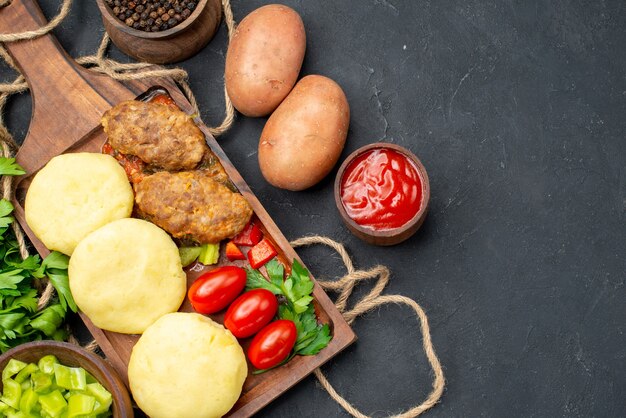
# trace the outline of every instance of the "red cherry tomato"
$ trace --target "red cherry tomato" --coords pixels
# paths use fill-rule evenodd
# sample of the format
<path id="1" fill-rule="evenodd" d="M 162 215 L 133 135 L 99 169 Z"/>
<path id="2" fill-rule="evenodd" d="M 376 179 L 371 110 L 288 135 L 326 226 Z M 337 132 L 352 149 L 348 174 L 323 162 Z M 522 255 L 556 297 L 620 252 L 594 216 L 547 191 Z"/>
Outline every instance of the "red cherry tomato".
<path id="1" fill-rule="evenodd" d="M 278 320 L 271 323 L 259 331 L 253 339 L 248 350 L 248 357 L 253 366 L 259 370 L 266 369 L 276 366 L 288 357 L 297 339 L 297 330 L 295 324 L 289 320 Z"/>
<path id="2" fill-rule="evenodd" d="M 278 307 L 278 303 L 275 295 L 267 289 L 254 289 L 241 295 L 231 304 L 226 313 L 224 321 L 224 325 L 238 338 L 245 338 L 254 335 L 270 322 L 276 314 Z"/>
<path id="3" fill-rule="evenodd" d="M 224 266 L 203 274 L 193 283 L 188 292 L 189 299 L 194 309 L 198 312 L 204 314 L 211 314 L 220 311 L 230 304 L 244 289 L 246 282 L 246 273 L 244 269 L 236 266 Z"/>

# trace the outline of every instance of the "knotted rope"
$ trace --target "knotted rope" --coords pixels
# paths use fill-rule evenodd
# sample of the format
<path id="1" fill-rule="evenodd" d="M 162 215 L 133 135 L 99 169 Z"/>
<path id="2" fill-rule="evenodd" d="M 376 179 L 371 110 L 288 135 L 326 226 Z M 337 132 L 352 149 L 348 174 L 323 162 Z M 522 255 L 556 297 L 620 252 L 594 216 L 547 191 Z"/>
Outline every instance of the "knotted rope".
<path id="1" fill-rule="evenodd" d="M 339 254 L 347 270 L 347 275 L 336 281 L 317 281 L 323 289 L 339 293 L 335 304 L 349 325 L 359 316 L 385 304 L 405 304 L 413 309 L 419 320 L 423 339 L 422 343 L 424 351 L 434 374 L 433 389 L 424 402 L 392 418 L 406 418 L 418 416 L 436 404 L 442 395 L 445 384 L 442 368 L 433 348 L 427 317 L 420 305 L 410 298 L 400 295 L 381 295 L 390 278 L 390 271 L 382 265 L 365 271 L 355 269 L 351 259 L 343 245 L 325 237 L 314 236 L 297 239 L 290 244 L 295 247 L 320 244 L 331 247 Z M 148 63 L 122 63 L 106 58 L 106 51 L 111 41 L 105 32 L 96 54 L 78 58 L 77 63 L 121 81 L 161 77 L 170 77 L 179 84 L 196 114 L 200 115 L 197 103 L 187 81 L 188 76 L 186 71 L 180 68 L 161 68 Z M 0 84 L 0 142 L 2 156 L 11 157 L 19 147 L 6 128 L 3 117 L 4 108 L 10 95 L 26 91 L 28 86 L 20 74 L 12 83 Z M 35 30 L 12 34 L 0 34 L 0 42 L 10 42 L 37 38 L 48 33 L 58 25 L 68 14 L 73 0 L 64 0 L 59 13 L 47 25 Z M 356 418 L 368 418 L 340 395 L 336 391 L 319 368 L 313 372 L 322 386 L 339 405 Z M 234 108 L 224 86 L 225 110 L 225 117 L 220 125 L 209 130 L 213 136 L 220 136 L 232 126 L 235 115 Z M 350 309 L 347 308 L 348 301 L 356 284 L 373 279 L 377 279 L 373 289 Z M 229 43 L 234 34 L 235 24 L 229 0 L 222 0 L 225 22 L 228 29 Z M 11 224 L 18 242 L 21 256 L 25 258 L 29 255 L 24 234 L 16 221 Z M 14 192 L 11 176 L 4 176 L 0 185 L 3 198 L 11 200 Z M 48 282 L 39 299 L 39 309 L 47 305 L 54 292 L 52 285 Z M 0 56 L 13 68 L 19 72 L 15 64 L 5 49 L 0 46 Z M 11 0 L 0 0 L 0 8 L 10 4 Z M 94 340 L 86 348 L 94 350 L 98 347 Z"/>
<path id="2" fill-rule="evenodd" d="M 351 259 L 343 245 L 329 238 L 320 236 L 311 236 L 294 240 L 290 243 L 294 248 L 316 244 L 322 244 L 333 248 L 340 256 L 347 270 L 347 274 L 336 281 L 316 281 L 325 290 L 340 293 L 335 304 L 347 322 L 351 324 L 358 317 L 376 308 L 386 304 L 403 304 L 412 308 L 418 317 L 423 338 L 422 345 L 428 361 L 434 374 L 432 389 L 426 400 L 404 412 L 389 418 L 405 418 L 416 417 L 434 406 L 442 396 L 445 384 L 445 380 L 441 365 L 435 353 L 431 338 L 427 315 L 419 304 L 406 296 L 398 295 L 381 295 L 390 278 L 390 272 L 387 267 L 379 265 L 367 270 L 355 270 Z M 353 416 L 359 418 L 370 418 L 357 409 L 336 391 L 319 368 L 313 372 L 321 385 L 337 403 Z M 373 289 L 349 310 L 345 307 L 356 284 L 373 279 L 377 279 Z"/>

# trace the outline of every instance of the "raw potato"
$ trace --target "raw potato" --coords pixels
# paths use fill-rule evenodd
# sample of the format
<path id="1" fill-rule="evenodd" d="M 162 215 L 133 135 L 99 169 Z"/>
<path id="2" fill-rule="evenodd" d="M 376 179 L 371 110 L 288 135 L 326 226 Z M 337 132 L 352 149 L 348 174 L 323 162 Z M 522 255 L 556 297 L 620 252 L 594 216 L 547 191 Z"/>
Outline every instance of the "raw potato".
<path id="1" fill-rule="evenodd" d="M 265 179 L 274 186 L 294 191 L 306 189 L 321 181 L 334 167 L 344 147 L 349 125 L 350 111 L 346 97 L 340 86 L 329 78 L 317 75 L 310 75 L 300 80 L 289 95 L 269 118 L 261 135 L 258 155 L 260 168 Z"/>
<path id="2" fill-rule="evenodd" d="M 71 255 L 79 241 L 90 233 L 109 222 L 130 216 L 133 206 L 133 192 L 124 170 L 112 156 L 93 153 L 72 153 L 55 156 L 35 176 L 28 190 L 25 201 L 25 218 L 30 228 L 48 249 Z"/>
<path id="3" fill-rule="evenodd" d="M 178 249 L 167 233 L 151 223 L 140 219 L 129 218 L 112 222 L 91 233 L 79 243 L 70 259 L 69 268 L 69 279 L 70 289 L 78 306 L 97 327 L 115 332 L 131 334 L 142 332 L 164 314 L 177 311 L 186 295 L 186 276 L 183 270 Z"/>
<path id="4" fill-rule="evenodd" d="M 128 376 L 132 394 L 139 407 L 152 418 L 217 418 L 227 413 L 239 398 L 247 372 L 247 365 L 243 350 L 233 335 L 221 325 L 202 315 L 194 313 L 173 313 L 164 316 L 147 329 L 133 348 L 128 367 Z"/>
<path id="5" fill-rule="evenodd" d="M 295 84 L 303 62 L 306 46 L 306 36 L 302 18 L 292 9 L 283 5 L 271 4 L 257 9 L 244 18 L 238 26 L 228 49 L 225 67 L 225 83 L 228 94 L 235 108 L 244 115 L 253 117 L 269 115 L 289 93 Z"/>

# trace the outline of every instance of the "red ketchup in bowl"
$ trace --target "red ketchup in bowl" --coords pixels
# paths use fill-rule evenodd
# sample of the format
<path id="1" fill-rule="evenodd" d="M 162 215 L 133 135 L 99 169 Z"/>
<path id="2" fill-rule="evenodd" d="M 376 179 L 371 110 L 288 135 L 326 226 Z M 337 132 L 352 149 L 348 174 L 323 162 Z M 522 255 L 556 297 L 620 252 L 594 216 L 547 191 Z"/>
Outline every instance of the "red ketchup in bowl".
<path id="1" fill-rule="evenodd" d="M 422 202 L 422 182 L 416 166 L 409 158 L 402 153 L 388 148 L 376 148 L 367 151 L 357 157 L 346 168 L 341 181 L 341 199 L 343 206 L 349 217 L 361 226 L 379 231 L 394 229 L 406 224 L 419 212 Z"/>

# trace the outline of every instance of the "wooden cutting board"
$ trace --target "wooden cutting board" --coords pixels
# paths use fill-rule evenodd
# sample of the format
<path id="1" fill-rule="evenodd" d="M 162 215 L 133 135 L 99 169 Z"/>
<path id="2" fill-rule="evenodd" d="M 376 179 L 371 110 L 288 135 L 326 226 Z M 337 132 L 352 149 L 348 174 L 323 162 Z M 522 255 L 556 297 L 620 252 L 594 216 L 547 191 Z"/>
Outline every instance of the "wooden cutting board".
<path id="1" fill-rule="evenodd" d="M 34 40 L 9 43 L 6 47 L 30 85 L 33 104 L 32 118 L 28 133 L 17 155 L 17 161 L 28 172 L 18 180 L 14 204 L 16 217 L 41 255 L 45 256 L 49 252 L 28 227 L 24 219 L 23 200 L 32 175 L 56 155 L 66 152 L 86 151 L 99 152 L 106 139 L 99 122 L 102 114 L 120 101 L 135 98 L 156 85 L 165 87 L 180 107 L 188 113 L 192 113 L 191 106 L 174 82 L 169 79 L 153 79 L 120 83 L 106 76 L 89 71 L 77 65 L 64 51 L 52 35 L 47 35 Z M 260 375 L 248 375 L 241 397 L 228 416 L 237 417 L 251 416 L 353 342 L 355 335 L 324 291 L 316 284 L 314 290 L 316 312 L 320 320 L 330 325 L 334 337 L 329 345 L 315 356 L 297 357 L 285 365 Z M 299 257 L 204 125 L 195 120 L 205 135 L 209 146 L 219 158 L 232 181 L 253 207 L 257 221 L 261 223 L 265 234 L 276 244 L 280 259 L 286 263 Z M 139 336 L 107 332 L 94 326 L 87 317 L 80 315 L 111 363 L 127 383 L 127 366 L 131 350 Z M 6 33 L 36 29 L 46 24 L 45 18 L 35 0 L 13 0 L 11 5 L 0 9 L 0 32 Z M 188 285 L 202 272 L 202 267 L 188 270 Z M 189 303 L 185 302 L 180 310 L 191 311 Z M 227 261 L 221 256 L 220 264 Z M 244 348 L 248 342 L 242 341 Z"/>

